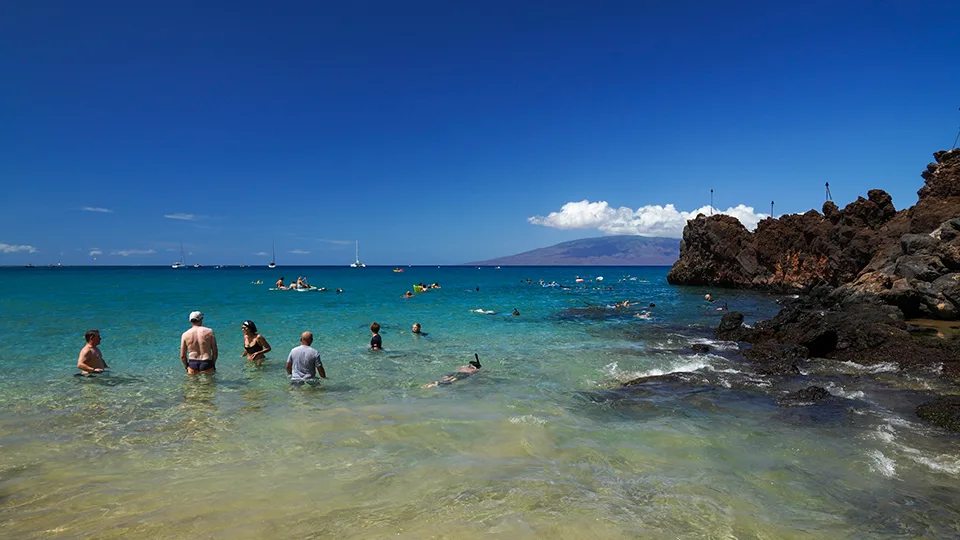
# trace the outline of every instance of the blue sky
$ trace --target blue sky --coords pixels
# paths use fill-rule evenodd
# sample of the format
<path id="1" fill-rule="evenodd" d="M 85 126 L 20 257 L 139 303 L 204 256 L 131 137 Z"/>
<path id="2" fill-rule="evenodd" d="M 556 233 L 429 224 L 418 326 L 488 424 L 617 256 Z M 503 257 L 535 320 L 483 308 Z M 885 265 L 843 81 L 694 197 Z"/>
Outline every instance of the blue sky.
<path id="1" fill-rule="evenodd" d="M 951 146 L 960 124 L 959 2 L 863 1 L 841 2 L 319 2 L 74 2 L 49 0 L 0 4 L 0 176 L 6 205 L 0 216 L 0 264 L 170 264 L 185 244 L 188 262 L 207 264 L 265 264 L 274 241 L 279 264 L 349 264 L 357 241 L 367 264 L 452 264 L 507 255 L 571 239 L 617 233 L 678 236 L 685 215 L 708 205 L 712 188 L 717 209 L 737 208 L 744 222 L 762 217 L 774 199 L 776 214 L 821 207 L 826 181 L 840 206 L 876 187 L 890 192 L 898 209 L 912 205 L 932 152 Z"/>

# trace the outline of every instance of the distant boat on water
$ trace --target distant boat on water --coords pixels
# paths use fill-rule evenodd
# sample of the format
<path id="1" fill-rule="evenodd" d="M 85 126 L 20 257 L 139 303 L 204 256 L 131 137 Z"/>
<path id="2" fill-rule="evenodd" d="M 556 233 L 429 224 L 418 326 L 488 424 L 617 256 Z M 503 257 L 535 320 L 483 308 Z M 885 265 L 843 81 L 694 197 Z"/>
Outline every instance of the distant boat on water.
<path id="1" fill-rule="evenodd" d="M 268 264 L 268 268 L 272 269 L 276 268 L 275 257 L 275 244 L 276 243 L 272 244 L 272 258 L 271 263 Z"/>
<path id="2" fill-rule="evenodd" d="M 198 263 L 193 264 L 194 268 L 200 268 L 203 266 Z"/>
<path id="3" fill-rule="evenodd" d="M 403 273 L 404 271 L 404 269 L 397 267 L 396 266 L 393 270 L 394 273 Z"/>
<path id="4" fill-rule="evenodd" d="M 179 261 L 175 262 L 171 267 L 174 269 L 177 269 L 186 268 L 186 265 L 184 263 L 184 255 L 182 242 L 181 241 L 180 257 Z"/>
<path id="5" fill-rule="evenodd" d="M 360 261 L 359 258 L 359 243 L 357 239 L 356 244 L 356 261 L 349 266 L 352 268 L 365 268 L 365 264 Z"/>

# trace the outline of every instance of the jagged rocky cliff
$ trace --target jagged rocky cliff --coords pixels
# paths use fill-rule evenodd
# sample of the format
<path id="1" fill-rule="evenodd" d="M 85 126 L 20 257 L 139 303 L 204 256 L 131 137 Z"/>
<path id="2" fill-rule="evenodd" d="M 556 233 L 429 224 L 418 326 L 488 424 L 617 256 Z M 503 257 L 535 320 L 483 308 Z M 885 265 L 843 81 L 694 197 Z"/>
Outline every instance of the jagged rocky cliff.
<path id="1" fill-rule="evenodd" d="M 888 194 L 876 189 L 841 209 L 827 201 L 821 213 L 815 211 L 762 221 L 752 234 L 735 219 L 725 216 L 701 216 L 689 221 L 684 231 L 679 260 L 667 275 L 670 283 L 740 287 L 800 292 L 796 299 L 787 301 L 775 317 L 747 327 L 742 314 L 734 311 L 725 314 L 715 334 L 718 338 L 741 342 L 743 355 L 759 374 L 777 377 L 799 377 L 807 359 L 815 357 L 868 365 L 883 363 L 897 366 L 899 370 L 937 376 L 949 382 L 946 395 L 917 407 L 917 417 L 943 428 L 960 432 L 960 398 L 955 395 L 960 379 L 960 338 L 942 337 L 908 321 L 914 318 L 960 319 L 960 149 L 934 153 L 935 161 L 921 174 L 926 183 L 920 190 L 916 206 L 897 212 Z"/>
<path id="2" fill-rule="evenodd" d="M 754 288 L 776 291 L 801 290 L 818 285 L 843 288 L 843 296 L 870 295 L 899 308 L 906 317 L 930 317 L 951 320 L 960 319 L 960 149 L 934 153 L 935 161 L 921 174 L 926 184 L 918 191 L 919 201 L 913 207 L 897 212 L 887 192 L 875 189 L 840 210 L 833 202 L 826 202 L 821 210 L 761 221 L 755 232 L 749 232 L 734 218 L 724 215 L 700 216 L 688 222 L 683 235 L 679 259 L 668 274 L 669 283 Z"/>

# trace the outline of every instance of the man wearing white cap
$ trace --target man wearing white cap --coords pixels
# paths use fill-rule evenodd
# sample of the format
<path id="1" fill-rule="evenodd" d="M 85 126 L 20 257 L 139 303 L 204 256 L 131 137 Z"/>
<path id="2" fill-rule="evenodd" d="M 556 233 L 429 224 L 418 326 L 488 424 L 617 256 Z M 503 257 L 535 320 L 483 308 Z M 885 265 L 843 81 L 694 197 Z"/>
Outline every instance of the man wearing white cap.
<path id="1" fill-rule="evenodd" d="M 192 327 L 182 334 L 180 352 L 180 358 L 189 376 L 198 373 L 215 373 L 215 364 L 218 358 L 218 350 L 214 332 L 209 328 L 203 326 L 203 313 L 199 311 L 193 311 L 189 316 Z"/>

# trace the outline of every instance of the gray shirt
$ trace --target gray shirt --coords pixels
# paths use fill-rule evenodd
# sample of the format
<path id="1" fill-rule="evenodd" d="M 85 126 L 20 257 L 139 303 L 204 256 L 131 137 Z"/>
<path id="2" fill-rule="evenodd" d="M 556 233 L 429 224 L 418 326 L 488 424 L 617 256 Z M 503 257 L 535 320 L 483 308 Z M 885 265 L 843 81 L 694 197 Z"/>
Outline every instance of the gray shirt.
<path id="1" fill-rule="evenodd" d="M 309 379 L 315 379 L 317 376 L 317 367 L 322 365 L 318 351 L 311 347 L 306 345 L 301 345 L 292 349 L 288 356 L 287 365 L 291 365 L 291 381 L 301 381 Z"/>

